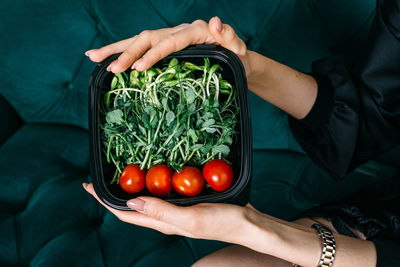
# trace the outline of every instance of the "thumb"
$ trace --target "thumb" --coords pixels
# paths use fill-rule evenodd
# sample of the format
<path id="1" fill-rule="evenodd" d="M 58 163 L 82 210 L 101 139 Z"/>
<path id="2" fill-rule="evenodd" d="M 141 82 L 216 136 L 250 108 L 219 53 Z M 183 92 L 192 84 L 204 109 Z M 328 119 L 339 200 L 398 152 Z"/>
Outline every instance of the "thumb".
<path id="1" fill-rule="evenodd" d="M 209 30 L 211 34 L 214 38 L 217 43 L 226 48 L 232 51 L 239 56 L 244 56 L 246 52 L 247 48 L 244 42 L 237 35 L 234 30 L 231 26 L 227 24 L 223 24 L 219 17 L 215 16 L 216 17 L 211 18 L 209 22 Z"/>

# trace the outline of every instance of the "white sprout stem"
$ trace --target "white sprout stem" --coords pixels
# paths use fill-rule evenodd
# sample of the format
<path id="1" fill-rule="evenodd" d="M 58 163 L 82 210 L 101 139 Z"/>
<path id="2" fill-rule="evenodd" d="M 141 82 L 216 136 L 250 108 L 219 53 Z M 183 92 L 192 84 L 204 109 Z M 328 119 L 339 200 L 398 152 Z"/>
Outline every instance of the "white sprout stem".
<path id="1" fill-rule="evenodd" d="M 215 100 L 218 100 L 219 96 L 219 80 L 216 74 L 214 74 L 212 75 L 215 85 L 216 92 L 215 95 Z"/>
<path id="2" fill-rule="evenodd" d="M 204 103 L 206 98 L 206 94 L 205 89 L 203 85 L 200 81 L 196 80 L 189 78 L 191 79 L 187 79 L 187 81 L 191 81 L 198 85 L 201 89 L 203 94 L 202 95 L 202 102 Z"/>
<path id="3" fill-rule="evenodd" d="M 143 93 L 143 91 L 139 89 L 133 88 L 117 88 L 119 89 L 115 89 L 111 91 L 108 92 L 111 93 L 116 93 L 121 91 L 125 91 L 125 92 L 129 91 L 133 91 L 141 93 Z"/>

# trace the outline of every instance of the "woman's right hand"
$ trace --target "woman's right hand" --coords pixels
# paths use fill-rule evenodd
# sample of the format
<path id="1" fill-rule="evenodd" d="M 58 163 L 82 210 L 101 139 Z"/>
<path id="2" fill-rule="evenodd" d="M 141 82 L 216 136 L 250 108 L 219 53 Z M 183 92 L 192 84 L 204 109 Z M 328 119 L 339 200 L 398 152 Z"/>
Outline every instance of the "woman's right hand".
<path id="1" fill-rule="evenodd" d="M 250 71 L 250 67 L 246 45 L 236 34 L 233 28 L 226 24 L 222 24 L 221 20 L 217 17 L 212 17 L 208 23 L 202 20 L 197 20 L 190 24 L 187 23 L 181 24 L 175 27 L 156 30 L 146 30 L 135 36 L 100 48 L 90 50 L 85 53 L 92 61 L 99 62 L 113 54 L 123 52 L 113 63 L 112 61 L 107 70 L 115 73 L 119 73 L 124 71 L 130 67 L 139 71 L 144 71 L 166 56 L 172 53 L 194 44 L 213 44 L 220 45 L 234 52 L 241 60 L 245 68 L 247 76 Z"/>

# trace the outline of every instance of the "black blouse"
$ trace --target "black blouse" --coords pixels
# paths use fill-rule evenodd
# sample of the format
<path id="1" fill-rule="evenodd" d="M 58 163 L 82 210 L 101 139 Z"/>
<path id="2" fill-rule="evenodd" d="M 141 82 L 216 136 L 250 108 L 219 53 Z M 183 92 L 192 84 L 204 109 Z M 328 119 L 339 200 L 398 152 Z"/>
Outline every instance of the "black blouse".
<path id="1" fill-rule="evenodd" d="M 400 141 L 400 0 L 378 0 L 376 14 L 366 46 L 365 54 L 350 66 L 333 59 L 323 59 L 313 63 L 311 73 L 318 83 L 318 91 L 316 102 L 307 116 L 301 120 L 289 117 L 289 124 L 297 141 L 313 160 L 334 178 L 340 179 L 359 165 L 366 162 L 399 145 Z M 398 233 L 389 232 L 382 236 L 369 236 L 376 246 L 378 258 L 378 266 L 400 266 L 400 246 Z M 391 216 L 398 220 L 400 216 L 397 212 L 388 214 L 388 209 L 381 207 L 380 214 Z M 335 220 L 343 225 L 348 224 L 349 218 L 336 216 Z M 313 215 L 324 214 L 326 218 L 334 219 L 326 214 L 327 207 L 325 211 Z M 391 160 L 400 165 L 400 158 Z M 373 222 L 376 218 L 369 217 Z M 367 220 L 368 214 L 363 215 Z M 400 204 L 399 197 L 396 204 Z M 358 229 L 357 224 L 352 226 Z"/>
<path id="2" fill-rule="evenodd" d="M 377 7 L 377 14 L 371 30 L 365 55 L 350 67 L 332 59 L 324 59 L 314 62 L 312 66 L 312 73 L 318 84 L 318 92 L 316 102 L 307 116 L 300 121 L 289 117 L 289 124 L 296 139 L 302 147 L 317 164 L 335 178 L 339 179 L 359 165 L 392 148 L 400 142 L 400 0 L 379 0 Z"/>

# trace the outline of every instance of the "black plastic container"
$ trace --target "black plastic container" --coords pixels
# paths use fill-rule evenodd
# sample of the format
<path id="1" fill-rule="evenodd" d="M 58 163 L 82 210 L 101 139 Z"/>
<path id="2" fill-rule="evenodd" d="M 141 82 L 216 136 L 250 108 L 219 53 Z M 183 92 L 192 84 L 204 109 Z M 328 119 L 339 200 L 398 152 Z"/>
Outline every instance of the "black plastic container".
<path id="1" fill-rule="evenodd" d="M 250 120 L 248 105 L 247 88 L 247 83 L 244 69 L 242 64 L 238 57 L 232 52 L 222 47 L 213 45 L 195 45 L 174 53 L 159 61 L 155 66 L 161 67 L 168 63 L 171 58 L 175 57 L 180 61 L 188 61 L 199 65 L 203 65 L 203 58 L 208 57 L 212 65 L 218 63 L 222 68 L 222 77 L 230 82 L 237 91 L 238 100 L 240 111 L 237 129 L 239 133 L 231 148 L 231 152 L 228 159 L 232 163 L 232 167 L 234 171 L 234 182 L 230 189 L 223 192 L 217 192 L 209 188 L 204 188 L 203 192 L 197 196 L 191 197 L 186 197 L 174 193 L 162 198 L 172 203 L 179 205 L 191 205 L 204 202 L 220 202 L 244 205 L 248 202 L 249 198 L 251 178 L 252 154 L 252 144 Z M 89 116 L 91 175 L 95 191 L 101 200 L 108 205 L 119 210 L 130 210 L 126 205 L 127 200 L 140 196 L 147 195 L 151 195 L 146 189 L 139 193 L 135 194 L 128 193 L 122 190 L 118 184 L 109 184 L 116 168 L 113 165 L 106 162 L 101 139 L 101 134 L 100 123 L 102 118 L 99 109 L 102 93 L 109 90 L 111 81 L 114 74 L 106 71 L 107 66 L 120 55 L 116 53 L 97 65 L 90 79 L 89 106 Z"/>

